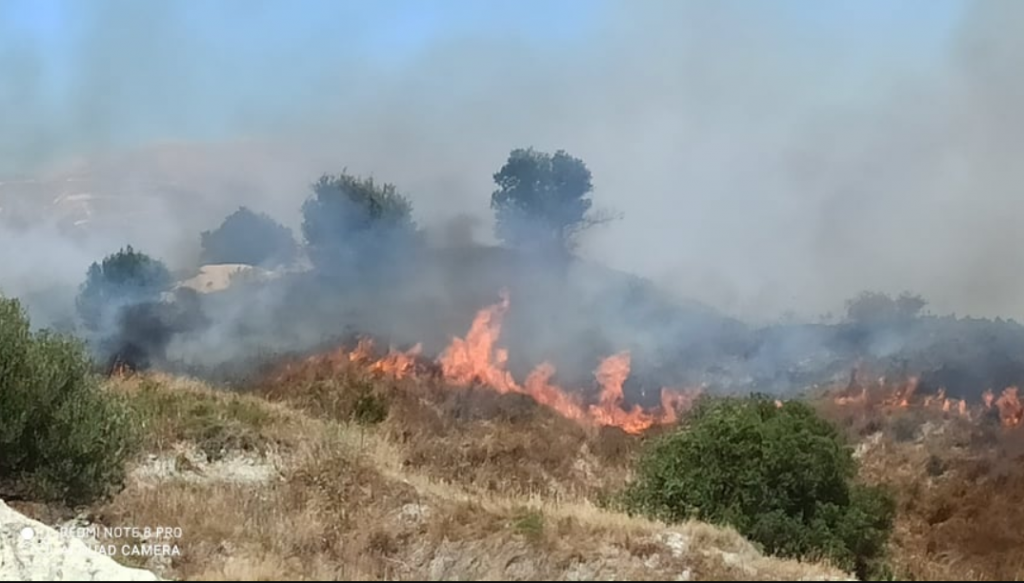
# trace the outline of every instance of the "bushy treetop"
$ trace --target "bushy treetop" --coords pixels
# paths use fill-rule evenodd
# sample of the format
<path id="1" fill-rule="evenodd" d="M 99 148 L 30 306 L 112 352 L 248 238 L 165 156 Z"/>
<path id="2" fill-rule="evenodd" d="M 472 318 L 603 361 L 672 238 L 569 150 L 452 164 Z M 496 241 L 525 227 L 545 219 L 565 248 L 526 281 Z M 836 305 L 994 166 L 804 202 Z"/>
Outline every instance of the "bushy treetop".
<path id="1" fill-rule="evenodd" d="M 166 265 L 162 262 L 134 249 L 129 245 L 103 259 L 101 263 L 93 263 L 88 270 L 86 278 L 79 291 L 76 304 L 80 316 L 87 329 L 98 330 L 108 323 L 105 319 L 107 315 L 126 305 L 155 300 L 172 285 L 173 279 Z"/>
<path id="2" fill-rule="evenodd" d="M 297 255 L 298 247 L 291 230 L 264 213 L 257 213 L 243 206 L 226 217 L 216 230 L 201 232 L 202 260 L 203 264 L 226 263 L 239 263 L 257 266 L 272 267 L 293 261 Z"/>
<path id="3" fill-rule="evenodd" d="M 343 172 L 337 176 L 323 175 L 313 186 L 313 195 L 304 204 L 302 229 L 311 261 L 321 274 L 333 276 L 358 273 L 363 276 L 379 272 L 411 248 L 418 229 L 412 217 L 412 203 L 391 184 L 375 182 L 373 178 L 362 178 Z"/>
<path id="4" fill-rule="evenodd" d="M 571 251 L 580 232 L 596 224 L 611 220 L 611 216 L 596 216 L 589 214 L 593 203 L 588 197 L 593 188 L 591 172 L 583 161 L 561 150 L 551 154 L 528 148 L 513 149 L 506 162 L 492 178 L 498 187 L 491 195 L 491 206 L 495 210 L 497 235 L 500 240 L 513 247 L 538 249 L 546 251 Z"/>
<path id="5" fill-rule="evenodd" d="M 625 494 L 628 508 L 674 522 L 692 518 L 731 526 L 773 555 L 828 560 L 863 577 L 878 569 L 892 525 L 895 508 L 893 500 L 883 492 L 855 483 L 857 467 L 851 451 L 836 429 L 805 403 L 790 401 L 780 406 L 772 398 L 756 395 L 749 398 L 710 398 L 701 402 L 684 426 L 652 443 L 639 463 L 637 479 Z"/>

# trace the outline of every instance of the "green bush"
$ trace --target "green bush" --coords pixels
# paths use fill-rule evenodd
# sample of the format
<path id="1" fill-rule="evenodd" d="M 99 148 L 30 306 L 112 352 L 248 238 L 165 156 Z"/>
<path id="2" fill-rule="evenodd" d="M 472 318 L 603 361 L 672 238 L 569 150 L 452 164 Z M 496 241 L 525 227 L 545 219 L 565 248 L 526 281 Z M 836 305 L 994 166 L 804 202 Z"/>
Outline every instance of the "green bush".
<path id="1" fill-rule="evenodd" d="M 875 576 L 884 571 L 884 556 L 895 513 L 895 504 L 889 493 L 855 483 L 856 463 L 838 431 L 804 403 L 788 402 L 779 408 L 772 398 L 756 395 L 745 398 L 707 398 L 698 404 L 686 425 L 651 442 L 639 461 L 636 480 L 625 491 L 624 502 L 629 510 L 673 522 L 691 518 L 732 526 L 749 539 L 761 545 L 765 552 L 779 556 L 828 561 L 863 578 Z"/>
<path id="2" fill-rule="evenodd" d="M 0 297 L 0 497 L 66 502 L 71 504 L 86 503 L 104 495 L 123 480 L 125 461 L 132 452 L 133 437 L 129 409 L 123 401 L 102 391 L 91 371 L 92 365 L 82 344 L 78 340 L 44 331 L 32 332 L 29 320 L 19 301 Z"/>

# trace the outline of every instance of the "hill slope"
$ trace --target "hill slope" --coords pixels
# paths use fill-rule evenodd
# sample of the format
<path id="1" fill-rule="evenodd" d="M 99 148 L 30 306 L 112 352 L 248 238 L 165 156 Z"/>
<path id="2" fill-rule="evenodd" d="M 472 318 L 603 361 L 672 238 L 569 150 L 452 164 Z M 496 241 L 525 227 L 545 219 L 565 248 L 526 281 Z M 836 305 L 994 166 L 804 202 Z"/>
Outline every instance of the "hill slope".
<path id="1" fill-rule="evenodd" d="M 590 502 L 621 479 L 633 443 L 622 433 L 589 431 L 517 396 L 451 390 L 442 396 L 401 383 L 375 387 L 372 394 L 387 401 L 386 410 L 375 408 L 359 377 L 343 372 L 329 385 L 312 381 L 262 387 L 250 396 L 226 393 L 193 381 L 159 375 L 112 380 L 108 389 L 127 394 L 146 420 L 146 453 L 135 463 L 128 486 L 109 502 L 79 514 L 78 525 L 180 527 L 179 554 L 162 557 L 114 557 L 173 578 L 216 580 L 326 579 L 356 580 L 548 579 L 561 580 L 833 580 L 847 577 L 826 567 L 767 558 L 733 531 L 698 523 L 670 526 L 604 510 Z M 68 524 L 60 511 L 22 504 L 18 509 L 52 524 Z M 139 542 L 124 538 L 92 542 L 123 544 Z"/>

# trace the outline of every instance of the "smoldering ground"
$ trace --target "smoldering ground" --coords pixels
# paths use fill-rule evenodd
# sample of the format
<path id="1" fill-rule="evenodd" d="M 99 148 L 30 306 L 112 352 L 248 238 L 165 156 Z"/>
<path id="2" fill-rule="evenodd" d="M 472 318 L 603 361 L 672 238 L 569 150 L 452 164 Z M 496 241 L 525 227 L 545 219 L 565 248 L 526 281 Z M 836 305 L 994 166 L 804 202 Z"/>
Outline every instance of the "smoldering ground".
<path id="1" fill-rule="evenodd" d="M 478 238 L 488 238 L 490 177 L 513 146 L 563 147 L 585 160 L 595 174 L 595 204 L 622 211 L 625 219 L 587 235 L 582 252 L 588 260 L 652 279 L 670 291 L 669 304 L 690 297 L 743 319 L 769 320 L 787 308 L 804 318 L 842 309 L 842 301 L 860 289 L 913 290 L 928 298 L 935 313 L 1020 315 L 1020 271 L 1011 268 L 1022 235 L 1013 225 L 1021 117 L 1015 108 L 1024 90 L 1015 75 L 1023 55 L 1015 32 L 1024 21 L 1019 3 L 995 0 L 954 10 L 820 8 L 809 2 L 778 6 L 731 3 L 613 2 L 594 7 L 563 2 L 492 5 L 509 23 L 532 11 L 539 15 L 529 27 L 495 29 L 468 3 L 448 5 L 471 15 L 461 33 L 420 39 L 387 57 L 368 57 L 355 38 L 381 27 L 395 33 L 382 43 L 398 45 L 401 3 L 372 14 L 340 3 L 322 13 L 284 3 L 220 3 L 203 8 L 206 19 L 168 2 L 66 4 L 66 23 L 39 38 L 6 6 L 0 43 L 0 103 L 18 114 L 0 117 L 0 152 L 11 173 L 59 177 L 35 215 L 69 211 L 58 195 L 116 193 L 116 199 L 92 199 L 90 244 L 7 233 L 4 254 L 5 292 L 14 295 L 77 285 L 89 264 L 128 242 L 182 270 L 193 267 L 198 234 L 242 203 L 269 212 L 296 230 L 308 180 L 343 167 L 393 182 L 412 196 L 418 221 L 438 229 L 456 212 L 484 219 Z M 824 362 L 834 353 L 811 326 L 770 348 L 738 331 L 746 328 L 716 315 L 664 326 L 660 300 L 639 308 L 624 287 L 580 276 L 574 293 L 585 295 L 607 288 L 603 310 L 573 298 L 561 300 L 531 289 L 529 269 L 513 293 L 507 336 L 529 338 L 511 357 L 531 360 L 559 345 L 568 369 L 589 367 L 568 332 L 575 331 L 598 351 L 635 345 L 640 353 L 714 355 L 726 371 L 749 361 L 766 377 L 788 369 L 808 351 Z M 453 308 L 445 310 L 386 307 L 286 286 L 263 289 L 228 309 L 209 304 L 214 339 L 243 320 L 267 337 L 248 335 L 244 345 L 274 342 L 300 345 L 338 329 L 373 324 L 395 336 L 430 340 L 464 332 L 473 311 L 495 299 L 491 288 L 453 259 L 454 268 L 420 276 L 401 293 Z M 283 307 L 314 300 L 348 315 L 333 320 L 310 315 L 289 327 L 270 324 Z M 869 346 L 891 356 L 910 333 L 897 329 Z M 52 299 L 29 304 L 42 321 L 61 303 Z M 5 185 L 2 207 L 9 211 L 25 189 Z M 88 161 L 70 171 L 50 173 L 68 155 Z M 138 144 L 170 140 L 178 143 L 139 151 Z M 93 181 L 88 189 L 69 179 L 83 174 Z M 535 323 L 529 332 L 516 332 L 518 319 Z M 441 4 L 416 9 L 441 14 Z M 657 358 L 690 365 L 692 358 Z M 127 217 L 104 224 L 101 215 Z"/>

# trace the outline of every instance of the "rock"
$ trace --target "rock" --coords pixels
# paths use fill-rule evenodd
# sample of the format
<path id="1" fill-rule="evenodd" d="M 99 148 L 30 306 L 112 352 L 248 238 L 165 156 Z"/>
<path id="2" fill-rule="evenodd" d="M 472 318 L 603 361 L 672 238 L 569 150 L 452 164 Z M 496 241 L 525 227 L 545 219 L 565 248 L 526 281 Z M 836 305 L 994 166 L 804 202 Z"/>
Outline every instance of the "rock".
<path id="1" fill-rule="evenodd" d="M 454 557 L 449 549 L 450 545 L 446 538 L 437 549 L 433 558 L 430 562 L 428 569 L 431 581 L 439 581 L 447 579 L 450 571 L 454 566 L 456 562 Z"/>
<path id="2" fill-rule="evenodd" d="M 399 513 L 399 518 L 405 525 L 418 526 L 424 523 L 431 516 L 431 511 L 429 507 L 421 504 L 404 504 Z"/>
<path id="3" fill-rule="evenodd" d="M 644 567 L 649 570 L 654 570 L 658 569 L 661 565 L 661 554 L 654 553 L 648 557 L 643 561 Z"/>
<path id="4" fill-rule="evenodd" d="M 161 581 L 156 575 L 146 570 L 126 567 L 86 546 L 82 540 L 63 536 L 56 530 L 40 522 L 31 519 L 15 511 L 0 500 L 0 581 Z"/>
<path id="5" fill-rule="evenodd" d="M 660 538 L 662 543 L 669 548 L 673 557 L 681 557 L 689 551 L 690 545 L 690 541 L 684 534 L 670 531 L 662 534 Z"/>
<path id="6" fill-rule="evenodd" d="M 534 581 L 538 580 L 537 569 L 535 562 L 525 555 L 517 555 L 510 559 L 507 563 L 504 570 L 505 577 L 510 581 Z"/>

